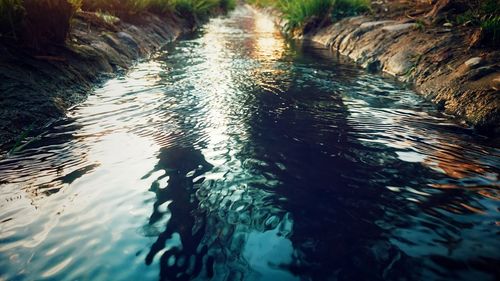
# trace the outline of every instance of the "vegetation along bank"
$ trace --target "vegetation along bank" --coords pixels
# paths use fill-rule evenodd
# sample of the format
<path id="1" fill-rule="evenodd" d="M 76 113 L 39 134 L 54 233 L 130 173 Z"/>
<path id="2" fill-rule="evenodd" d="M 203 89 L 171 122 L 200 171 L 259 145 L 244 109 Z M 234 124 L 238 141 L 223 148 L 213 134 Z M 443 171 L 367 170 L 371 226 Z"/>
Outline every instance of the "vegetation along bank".
<path id="1" fill-rule="evenodd" d="M 455 116 L 476 128 L 482 133 L 498 137 L 500 133 L 500 51 L 500 0 L 417 0 L 413 1 L 397 0 L 374 1 L 364 0 L 252 0 L 253 4 L 265 8 L 276 16 L 284 31 L 294 37 L 317 42 L 342 55 L 347 56 L 360 65 L 372 71 L 382 71 L 395 76 L 400 80 L 413 84 L 417 92 L 435 103 L 444 111 Z"/>
<path id="2" fill-rule="evenodd" d="M 27 135 L 34 135 L 48 123 L 62 116 L 68 108 L 84 100 L 94 85 L 115 73 L 125 70 L 137 59 L 146 57 L 165 44 L 173 40 L 183 33 L 191 31 L 211 15 L 224 13 L 235 6 L 234 0 L 0 0 L 0 143 L 4 148 L 18 146 Z M 248 0 L 252 5 L 265 8 L 273 14 L 285 32 L 296 38 L 314 41 L 350 58 L 371 71 L 385 71 L 403 81 L 413 83 L 417 91 L 437 104 L 442 110 L 459 118 L 486 134 L 500 136 L 500 98 L 498 92 L 500 85 L 499 57 L 500 27 L 500 0 L 419 0 L 415 1 L 397 0 Z"/>
<path id="3" fill-rule="evenodd" d="M 234 7 L 235 3 L 231 0 L 23 0 L 0 0 L 0 145 L 7 149 L 18 146 L 29 135 L 34 135 L 47 124 L 56 119 L 62 117 L 68 108 L 83 101 L 96 83 L 128 68 L 139 58 L 145 58 L 183 33 L 190 32 L 210 16 L 222 13 Z"/>

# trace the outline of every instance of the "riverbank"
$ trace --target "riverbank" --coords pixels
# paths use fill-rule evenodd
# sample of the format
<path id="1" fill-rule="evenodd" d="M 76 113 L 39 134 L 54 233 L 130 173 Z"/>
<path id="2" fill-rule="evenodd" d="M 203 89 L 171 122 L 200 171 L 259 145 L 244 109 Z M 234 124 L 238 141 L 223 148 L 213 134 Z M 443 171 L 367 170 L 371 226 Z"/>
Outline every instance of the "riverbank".
<path id="1" fill-rule="evenodd" d="M 500 136 L 500 51 L 494 47 L 486 47 L 477 43 L 477 29 L 470 26 L 447 23 L 438 25 L 419 19 L 432 20 L 427 15 L 433 12 L 430 6 L 421 5 L 417 7 L 410 7 L 411 3 L 397 6 L 392 1 L 381 5 L 374 4 L 372 14 L 345 18 L 333 24 L 317 28 L 308 27 L 309 31 L 294 33 L 293 38 L 316 42 L 343 56 L 347 56 L 359 65 L 373 72 L 381 71 L 396 77 L 400 80 L 412 84 L 417 92 L 434 103 L 442 110 L 457 117 L 484 134 L 496 137 Z M 278 24 L 284 28 L 286 24 L 276 13 L 267 11 L 276 17 Z"/>
<path id="2" fill-rule="evenodd" d="M 42 50 L 34 51 L 19 47 L 6 41 L 0 43 L 0 92 L 2 96 L 0 100 L 0 146 L 9 149 L 28 135 L 34 135 L 46 125 L 63 116 L 69 108 L 85 100 L 93 87 L 106 79 L 126 70 L 140 58 L 146 58 L 163 46 L 195 28 L 193 22 L 186 21 L 173 14 L 160 17 L 154 14 L 146 12 L 126 20 L 115 18 L 111 20 L 97 13 L 80 11 L 74 18 L 69 41 L 65 46 L 51 46 Z"/>
<path id="3" fill-rule="evenodd" d="M 455 125 L 412 91 L 395 82 L 333 58 L 327 49 L 302 47 L 287 40 L 269 18 L 239 6 L 231 15 L 208 22 L 201 32 L 188 36 L 159 52 L 159 56 L 142 62 L 98 89 L 83 103 L 72 109 L 68 117 L 56 122 L 34 141 L 0 161 L 0 280 L 233 280 L 439 280 L 443 281 L 494 280 L 499 273 L 495 261 L 500 260 L 499 217 L 499 158 L 496 144 Z"/>

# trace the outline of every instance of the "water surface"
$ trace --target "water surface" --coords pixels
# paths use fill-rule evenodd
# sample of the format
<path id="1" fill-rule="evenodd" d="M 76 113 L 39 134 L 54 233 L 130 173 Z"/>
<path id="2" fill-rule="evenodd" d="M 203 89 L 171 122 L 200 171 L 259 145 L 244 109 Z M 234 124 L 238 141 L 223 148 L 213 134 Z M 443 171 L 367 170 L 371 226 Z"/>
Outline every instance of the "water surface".
<path id="1" fill-rule="evenodd" d="M 388 280 L 494 280 L 500 276 L 500 198 L 499 183 L 500 151 L 491 142 L 443 115 L 409 89 L 392 80 L 368 73 L 338 59 L 321 48 L 300 45 L 284 39 L 268 18 L 245 8 L 239 8 L 228 17 L 212 20 L 196 34 L 170 46 L 149 60 L 137 64 L 127 75 L 111 80 L 93 93 L 86 102 L 71 110 L 68 117 L 54 124 L 36 140 L 21 147 L 0 162 L 0 280 Z"/>

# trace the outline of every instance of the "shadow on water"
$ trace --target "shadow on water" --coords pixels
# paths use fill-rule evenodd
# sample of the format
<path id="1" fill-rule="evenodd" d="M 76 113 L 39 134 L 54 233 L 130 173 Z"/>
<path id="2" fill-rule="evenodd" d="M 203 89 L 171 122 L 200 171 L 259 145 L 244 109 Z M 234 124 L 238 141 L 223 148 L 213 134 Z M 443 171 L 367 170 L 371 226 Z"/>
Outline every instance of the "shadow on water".
<path id="1" fill-rule="evenodd" d="M 268 163 L 268 165 L 257 164 L 246 167 L 255 173 L 271 175 L 278 184 L 270 188 L 276 199 L 274 204 L 288 212 L 293 219 L 293 228 L 289 237 L 294 247 L 294 259 L 288 264 L 281 264 L 280 267 L 304 278 L 308 277 L 314 280 L 324 280 L 329 277 L 335 280 L 381 280 L 386 277 L 383 270 L 402 257 L 401 252 L 389 243 L 384 230 L 373 222 L 385 220 L 385 212 L 382 207 L 388 202 L 378 184 L 366 185 L 372 181 L 376 167 L 361 162 L 351 161 L 352 149 L 361 145 L 347 135 L 352 129 L 347 122 L 348 110 L 343 103 L 341 93 L 333 89 L 326 89 L 304 81 L 305 70 L 310 62 L 317 60 L 317 55 L 326 58 L 316 51 L 313 56 L 299 56 L 296 62 L 302 69 L 296 73 L 285 95 L 278 96 L 267 93 L 256 95 L 257 110 L 248 121 L 251 138 L 239 155 L 243 159 L 257 159 L 256 163 Z M 357 70 L 345 74 L 347 79 L 354 78 Z M 286 108 L 281 107 L 279 114 L 274 110 L 286 103 Z M 401 216 L 395 220 L 394 224 L 405 219 Z M 387 157 L 381 153 L 372 157 Z M 331 63 L 331 58 L 327 57 L 327 63 Z M 310 46 L 305 52 L 311 52 Z"/>
<path id="2" fill-rule="evenodd" d="M 481 272 L 500 273 L 494 266 L 495 254 L 485 250 L 484 255 L 471 252 L 453 255 L 453 251 L 460 252 L 460 247 L 469 247 L 461 236 L 473 226 L 442 213 L 441 208 L 471 215 L 478 211 L 472 207 L 467 210 L 463 208 L 471 199 L 465 190 L 459 190 L 455 193 L 443 193 L 426 187 L 429 183 L 441 181 L 448 176 L 467 177 L 470 172 L 484 169 L 472 163 L 456 167 L 459 156 L 447 166 L 446 160 L 439 165 L 446 175 L 424 164 L 404 161 L 398 155 L 398 149 L 364 142 L 355 137 L 359 128 L 352 127 L 349 121 L 352 112 L 343 102 L 344 94 L 341 89 L 325 91 L 320 86 L 305 90 L 299 85 L 291 85 L 286 94 L 287 104 L 295 105 L 281 112 L 279 116 L 274 115 L 270 109 L 279 108 L 278 98 L 261 95 L 257 96 L 260 112 L 248 121 L 252 138 L 241 158 L 252 157 L 269 164 L 278 161 L 280 165 L 255 166 L 256 173 L 272 174 L 280 184 L 272 188 L 277 198 L 284 198 L 277 203 L 293 217 L 293 233 L 290 237 L 294 247 L 294 261 L 287 269 L 302 277 L 308 276 L 314 280 L 410 280 L 450 278 L 465 279 L 475 275 L 484 277 Z M 320 52 L 309 49 L 313 56 L 300 57 L 295 61 L 299 65 L 319 56 L 329 64 L 331 69 L 343 67 Z M 360 76 L 360 72 L 347 69 L 347 73 L 337 74 L 344 85 L 352 83 L 351 78 Z M 433 251 L 420 244 L 419 254 L 409 249 L 424 241 L 441 250 Z M 443 152 L 439 159 L 449 159 L 450 152 Z M 459 270 L 467 267 L 476 273 L 464 273 Z M 397 193 L 390 187 L 405 187 Z M 313 69 L 321 69 L 317 62 Z M 302 81 L 297 76 L 293 81 Z M 490 173 L 495 173 L 494 165 Z M 476 231 L 483 231 L 479 226 Z"/>
<path id="3" fill-rule="evenodd" d="M 12 185 L 22 184 L 22 190 L 31 197 L 32 204 L 36 205 L 36 201 L 44 197 L 57 193 L 66 186 L 85 175 L 95 170 L 100 165 L 97 163 L 90 163 L 87 158 L 88 150 L 85 145 L 81 146 L 77 146 L 75 142 L 75 133 L 83 127 L 74 121 L 71 117 L 57 122 L 50 127 L 50 133 L 45 134 L 43 138 L 26 143 L 16 152 L 14 152 L 15 157 L 11 160 L 8 158 L 2 159 L 2 173 L 0 176 L 0 182 L 4 182 Z M 68 152 L 63 155 L 57 151 L 62 148 Z M 33 174 L 45 175 L 44 177 L 34 178 Z M 63 168 L 70 166 L 69 172 Z"/>
<path id="4" fill-rule="evenodd" d="M 202 210 L 197 209 L 199 202 L 195 195 L 193 179 L 210 170 L 212 165 L 206 162 L 201 152 L 191 147 L 162 148 L 159 155 L 159 161 L 152 172 L 161 171 L 166 172 L 152 184 L 150 191 L 156 193 L 156 200 L 153 206 L 153 212 L 149 221 L 149 225 L 155 225 L 167 212 L 170 217 L 163 232 L 158 235 L 145 259 L 146 264 L 151 264 L 155 256 L 161 252 L 160 263 L 160 280 L 188 280 L 199 275 L 204 261 L 209 263 L 213 260 L 207 256 L 207 246 L 201 247 L 201 241 L 205 233 L 205 219 Z M 211 278 L 213 274 L 209 271 L 211 265 L 207 265 L 207 277 Z M 167 210 L 161 210 L 164 205 L 168 205 Z M 160 184 L 166 180 L 166 185 Z"/>
<path id="5" fill-rule="evenodd" d="M 224 167 L 213 167 L 206 162 L 202 149 L 187 148 L 163 149 L 156 169 L 164 169 L 169 180 L 165 191 L 152 184 L 158 198 L 149 224 L 154 224 L 162 216 L 156 209 L 170 200 L 168 207 L 171 217 L 146 258 L 148 265 L 156 254 L 166 249 L 160 260 L 160 279 L 181 280 L 198 277 L 228 280 L 402 280 L 465 278 L 481 275 L 482 270 L 496 275 L 491 252 L 483 256 L 469 253 L 453 256 L 454 249 L 459 249 L 464 242 L 461 236 L 470 225 L 441 213 L 441 209 L 453 208 L 459 201 L 462 207 L 471 198 L 461 191 L 456 194 L 439 192 L 428 186 L 460 171 L 472 170 L 438 164 L 445 172 L 434 170 L 431 157 L 425 162 L 408 161 L 401 157 L 401 142 L 413 140 L 402 132 L 387 132 L 400 126 L 419 136 L 429 130 L 440 139 L 447 138 L 449 127 L 436 124 L 411 123 L 414 116 L 396 116 L 393 126 L 384 127 L 386 135 L 404 136 L 393 147 L 377 143 L 378 139 L 367 134 L 378 130 L 376 122 L 373 128 L 360 128 L 353 116 L 364 114 L 355 102 L 359 94 L 371 106 L 397 112 L 408 108 L 391 96 L 392 86 L 369 89 L 359 83 L 366 74 L 358 69 L 340 64 L 326 50 L 312 46 L 285 46 L 274 38 L 239 37 L 234 44 L 230 37 L 215 38 L 237 54 L 234 59 L 249 57 L 259 62 L 260 66 L 250 71 L 251 81 L 239 80 L 236 97 L 226 92 L 216 108 L 226 110 L 221 118 L 232 118 L 236 110 L 240 137 L 233 136 L 225 145 L 234 150 L 232 156 L 224 155 Z M 237 24 L 252 31 L 258 28 L 259 20 L 244 19 Z M 222 67 L 217 74 L 227 79 L 241 79 L 246 72 L 225 76 Z M 177 234 L 181 243 L 169 249 L 168 244 Z M 412 143 L 417 149 L 425 149 L 425 141 Z M 394 117 L 384 112 L 372 119 Z M 463 273 L 458 269 L 468 267 L 473 273 Z M 423 112 L 431 106 L 418 104 Z M 445 152 L 439 159 L 446 159 L 449 153 Z M 366 95 L 365 91 L 375 92 L 374 96 Z M 179 119 L 191 120 L 191 116 L 184 116 Z M 182 56 L 169 61 L 186 59 Z M 229 121 L 229 132 L 234 124 Z M 216 85 L 224 89 L 225 83 Z M 192 142 L 189 147 L 200 146 Z"/>

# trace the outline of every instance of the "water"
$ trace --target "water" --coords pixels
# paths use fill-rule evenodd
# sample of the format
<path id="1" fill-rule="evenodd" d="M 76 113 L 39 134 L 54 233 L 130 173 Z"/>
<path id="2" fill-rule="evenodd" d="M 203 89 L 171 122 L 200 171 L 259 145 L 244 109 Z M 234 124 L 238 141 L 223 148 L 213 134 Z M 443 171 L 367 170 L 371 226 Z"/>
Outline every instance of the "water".
<path id="1" fill-rule="evenodd" d="M 0 280 L 380 280 L 494 280 L 500 276 L 500 232 L 499 150 L 492 143 L 444 116 L 410 90 L 389 79 L 367 73 L 350 64 L 343 63 L 321 48 L 285 41 L 267 17 L 239 7 L 230 17 L 211 20 L 198 34 L 170 46 L 150 60 L 138 64 L 125 76 L 109 81 L 84 103 L 70 111 L 69 116 L 53 125 L 38 139 L 24 146 L 0 162 Z"/>

